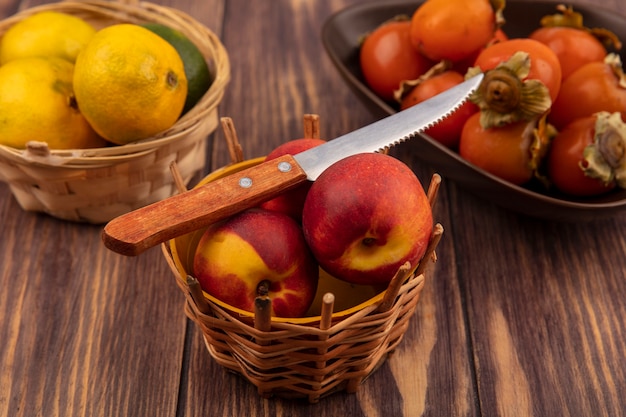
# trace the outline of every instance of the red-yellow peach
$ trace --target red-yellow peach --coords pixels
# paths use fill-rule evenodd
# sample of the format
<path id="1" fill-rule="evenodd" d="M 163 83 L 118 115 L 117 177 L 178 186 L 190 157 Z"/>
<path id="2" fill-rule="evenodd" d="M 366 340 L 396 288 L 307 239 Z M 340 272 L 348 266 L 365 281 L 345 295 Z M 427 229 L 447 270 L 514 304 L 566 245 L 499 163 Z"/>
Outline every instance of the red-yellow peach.
<path id="1" fill-rule="evenodd" d="M 269 297 L 272 301 L 272 315 L 278 317 L 301 317 L 307 311 L 315 296 L 319 273 L 319 268 L 304 239 L 302 231 L 298 223 L 285 214 L 259 209 L 250 209 L 209 227 L 202 236 L 195 251 L 193 270 L 203 290 L 220 300 L 234 307 L 251 312 L 254 311 L 254 301 L 263 285 L 267 287 Z"/>
<path id="2" fill-rule="evenodd" d="M 306 240 L 321 267 L 335 277 L 352 283 L 369 285 L 388 283 L 401 265 L 408 261 L 415 267 L 423 256 L 430 240 L 433 226 L 432 211 L 426 194 L 419 180 L 409 167 L 394 157 L 379 153 L 365 153 L 347 157 L 333 164 L 322 173 L 310 188 L 303 209 L 302 226 Z"/>

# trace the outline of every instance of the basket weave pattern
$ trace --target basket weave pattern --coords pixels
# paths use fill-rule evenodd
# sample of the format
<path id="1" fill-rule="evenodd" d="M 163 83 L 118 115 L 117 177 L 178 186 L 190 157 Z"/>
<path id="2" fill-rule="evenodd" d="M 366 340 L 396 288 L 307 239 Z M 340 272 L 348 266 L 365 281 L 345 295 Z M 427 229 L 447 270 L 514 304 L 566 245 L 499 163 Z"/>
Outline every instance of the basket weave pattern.
<path id="1" fill-rule="evenodd" d="M 268 297 L 258 296 L 255 300 L 255 313 L 238 310 L 204 293 L 197 279 L 190 275 L 192 260 L 203 229 L 179 237 L 161 245 L 162 251 L 179 287 L 186 297 L 184 312 L 202 331 L 206 348 L 217 363 L 229 370 L 242 376 L 257 387 L 259 394 L 265 397 L 305 398 L 315 403 L 325 396 L 339 391 L 356 392 L 362 382 L 377 369 L 402 340 L 420 297 L 430 265 L 437 261 L 436 250 L 443 233 L 443 225 L 436 223 L 425 252 L 417 265 L 406 263 L 400 267 L 383 292 L 357 305 L 348 302 L 341 305 L 348 309 L 335 312 L 335 295 L 321 289 L 321 306 L 319 316 L 292 319 L 271 317 Z M 232 164 L 205 177 L 199 185 L 228 176 L 240 170 L 260 163 L 262 159 L 243 161 L 240 153 L 232 151 L 231 156 Z M 426 194 L 432 210 L 436 202 L 441 178 L 438 174 L 433 174 Z M 228 118 L 222 119 L 230 150 L 241 149 Z"/>
<path id="2" fill-rule="evenodd" d="M 415 269 L 400 269 L 385 291 L 379 296 L 348 310 L 333 315 L 332 308 L 334 297 L 330 298 L 330 307 L 325 312 L 326 297 L 324 297 L 321 316 L 304 321 L 284 319 L 268 319 L 265 327 L 259 325 L 258 315 L 242 315 L 205 297 L 195 277 L 184 276 L 168 246 L 162 243 L 162 251 L 186 300 L 184 312 L 201 329 L 207 349 L 216 362 L 229 370 L 241 375 L 257 387 L 259 394 L 265 397 L 305 398 L 315 403 L 325 396 L 340 391 L 355 392 L 363 380 L 378 368 L 403 339 L 425 283 L 426 267 L 436 260 L 435 250 L 443 232 L 443 226 L 436 224 L 427 253 Z"/>
<path id="3" fill-rule="evenodd" d="M 186 14 L 174 9 L 145 2 L 126 0 L 122 1 L 66 1 L 34 7 L 23 11 L 0 22 L 0 37 L 11 25 L 39 11 L 57 11 L 81 17 L 98 28 L 117 23 L 160 23 L 179 30 L 197 46 L 205 58 L 214 77 L 212 85 L 200 101 L 170 128 L 154 137 L 127 145 L 85 150 L 49 150 L 36 142 L 33 147 L 22 150 L 0 145 L 0 180 L 7 183 L 20 206 L 25 210 L 43 212 L 67 220 L 95 223 L 104 223 L 124 213 L 173 195 L 177 190 L 169 166 L 176 164 L 186 185 L 205 167 L 206 137 L 218 127 L 217 108 L 230 77 L 230 67 L 227 52 L 215 34 Z M 33 138 L 34 141 L 42 141 L 46 138 Z"/>
<path id="4" fill-rule="evenodd" d="M 342 390 L 355 392 L 363 380 L 373 372 L 400 343 L 415 309 L 424 285 L 424 276 L 420 275 L 409 280 L 402 286 L 394 307 L 386 311 L 377 312 L 378 304 L 371 305 L 333 324 L 326 331 L 315 326 L 284 323 L 272 323 L 272 330 L 268 332 L 257 330 L 216 305 L 211 304 L 211 314 L 201 313 L 191 297 L 187 301 L 184 312 L 202 329 L 207 349 L 216 362 L 228 369 L 241 374 L 258 388 L 259 394 L 267 397 L 273 395 L 284 397 L 305 398 L 314 403 L 323 396 Z"/>

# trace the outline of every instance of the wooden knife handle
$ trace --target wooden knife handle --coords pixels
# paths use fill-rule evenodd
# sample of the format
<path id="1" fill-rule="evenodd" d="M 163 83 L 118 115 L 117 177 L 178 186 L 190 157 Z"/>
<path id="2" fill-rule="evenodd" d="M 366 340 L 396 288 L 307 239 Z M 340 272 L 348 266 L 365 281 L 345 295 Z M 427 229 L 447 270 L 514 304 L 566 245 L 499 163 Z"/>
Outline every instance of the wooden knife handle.
<path id="1" fill-rule="evenodd" d="M 129 256 L 135 256 L 152 247 L 171 239 L 202 228 L 249 208 L 254 207 L 265 201 L 306 181 L 308 176 L 289 154 L 246 169 L 188 191 L 122 215 L 110 221 L 104 228 L 102 238 L 106 247 L 115 252 Z"/>

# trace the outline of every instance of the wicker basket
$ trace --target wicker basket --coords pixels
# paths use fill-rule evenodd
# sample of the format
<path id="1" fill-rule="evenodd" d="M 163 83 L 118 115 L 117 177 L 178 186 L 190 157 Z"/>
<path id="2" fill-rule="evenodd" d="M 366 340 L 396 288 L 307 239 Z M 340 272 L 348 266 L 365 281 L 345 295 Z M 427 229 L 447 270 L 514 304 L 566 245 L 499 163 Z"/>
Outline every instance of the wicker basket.
<path id="1" fill-rule="evenodd" d="M 197 46 L 205 57 L 214 78 L 213 83 L 202 99 L 170 128 L 154 137 L 127 145 L 85 150 L 48 150 L 43 142 L 34 142 L 24 151 L 0 145 L 0 180 L 6 182 L 22 208 L 29 211 L 44 212 L 61 219 L 93 223 L 103 223 L 124 213 L 175 194 L 176 188 L 169 167 L 175 162 L 186 184 L 205 167 L 206 138 L 218 125 L 217 108 L 230 77 L 230 66 L 227 52 L 215 34 L 189 16 L 174 9 L 135 0 L 114 1 L 66 1 L 34 7 L 23 11 L 0 22 L 0 37 L 11 25 L 39 11 L 58 11 L 81 17 L 98 28 L 117 23 L 160 23 L 181 31 Z"/>
<path id="2" fill-rule="evenodd" d="M 202 291 L 196 279 L 189 275 L 196 246 L 204 230 L 197 231 L 162 244 L 162 250 L 180 288 L 186 296 L 185 312 L 201 329 L 207 349 L 216 362 L 229 370 L 242 375 L 258 388 L 259 394 L 265 397 L 305 398 L 310 402 L 316 402 L 324 396 L 340 391 L 355 392 L 363 380 L 378 368 L 401 341 L 417 304 L 425 282 L 424 274 L 429 260 L 436 261 L 435 249 L 443 232 L 442 226 L 436 223 L 428 250 L 416 268 L 402 266 L 386 289 L 377 289 L 376 295 L 340 311 L 333 311 L 339 299 L 319 287 L 316 299 L 321 300 L 321 305 L 312 307 L 313 314 L 307 317 L 293 319 L 270 317 L 260 309 L 254 314 L 230 306 Z M 214 172 L 202 180 L 200 185 L 261 162 L 263 157 L 231 165 Z M 440 178 L 436 173 L 427 193 L 432 206 L 435 202 Z"/>

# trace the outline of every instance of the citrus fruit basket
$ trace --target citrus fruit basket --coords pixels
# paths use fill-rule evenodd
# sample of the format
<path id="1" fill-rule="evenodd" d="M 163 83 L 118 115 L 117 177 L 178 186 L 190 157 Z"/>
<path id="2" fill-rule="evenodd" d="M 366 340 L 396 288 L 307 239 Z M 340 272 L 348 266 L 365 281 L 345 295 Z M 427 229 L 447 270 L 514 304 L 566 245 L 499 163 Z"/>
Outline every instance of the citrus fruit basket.
<path id="1" fill-rule="evenodd" d="M 313 403 L 328 395 L 339 392 L 356 392 L 363 381 L 380 367 L 402 340 L 426 282 L 425 276 L 436 259 L 435 250 L 443 232 L 442 224 L 435 224 L 425 253 L 417 265 L 402 265 L 388 285 L 350 285 L 326 274 L 321 269 L 316 298 L 304 317 L 289 318 L 272 316 L 268 307 L 257 296 L 254 313 L 234 307 L 203 291 L 198 281 L 192 274 L 194 254 L 205 229 L 200 229 L 161 244 L 163 254 L 186 300 L 184 311 L 202 332 L 206 348 L 213 359 L 226 369 L 242 376 L 257 388 L 259 395 L 266 398 L 273 396 L 307 400 Z M 199 186 L 263 162 L 262 158 L 234 161 L 229 165 L 211 173 L 199 182 Z M 431 206 L 435 203 L 441 178 L 434 173 L 427 191 L 428 200 Z"/>
<path id="2" fill-rule="evenodd" d="M 0 181 L 6 182 L 20 206 L 27 211 L 42 212 L 58 218 L 73 221 L 100 224 L 124 213 L 168 197 L 177 192 L 170 168 L 175 162 L 185 185 L 204 169 L 207 138 L 218 126 L 218 107 L 230 78 L 230 65 L 227 52 L 219 39 L 211 30 L 179 10 L 136 0 L 113 1 L 64 1 L 33 7 L 22 11 L 0 22 L 0 38 L 16 23 L 41 12 L 58 12 L 78 17 L 99 29 L 120 23 L 163 25 L 181 33 L 198 48 L 207 65 L 211 76 L 211 83 L 204 95 L 171 126 L 147 138 L 115 146 L 102 146 L 89 149 L 50 149 L 44 138 L 35 138 L 23 149 L 0 144 Z"/>

